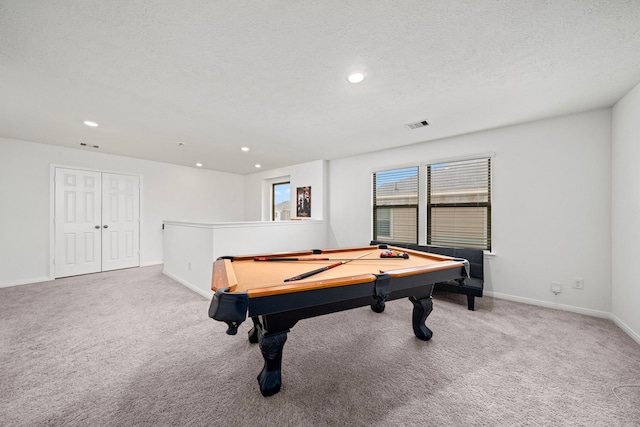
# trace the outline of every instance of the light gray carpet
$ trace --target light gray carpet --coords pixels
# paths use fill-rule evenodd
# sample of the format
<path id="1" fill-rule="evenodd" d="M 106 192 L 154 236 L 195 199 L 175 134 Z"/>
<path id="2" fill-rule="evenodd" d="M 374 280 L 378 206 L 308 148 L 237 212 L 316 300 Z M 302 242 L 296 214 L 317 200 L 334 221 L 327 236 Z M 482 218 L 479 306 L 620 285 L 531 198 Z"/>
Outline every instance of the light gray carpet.
<path id="1" fill-rule="evenodd" d="M 237 336 L 226 336 L 225 325 L 207 318 L 208 301 L 162 275 L 160 266 L 74 277 L 45 283 L 0 289 L 0 424 L 4 426 L 86 426 L 175 425 L 198 426 L 550 426 L 640 426 L 640 346 L 608 320 L 488 298 L 476 299 L 476 312 L 467 311 L 463 296 L 442 293 L 434 296 L 434 310 L 426 323 L 435 332 L 431 342 L 416 340 L 411 329 L 411 303 L 405 299 L 388 303 L 385 313 L 377 314 L 366 307 L 302 321 L 292 329 L 284 349 L 282 391 L 269 399 L 259 393 L 256 377 L 262 366 L 260 351 L 245 338 L 251 322 L 242 325 Z"/>

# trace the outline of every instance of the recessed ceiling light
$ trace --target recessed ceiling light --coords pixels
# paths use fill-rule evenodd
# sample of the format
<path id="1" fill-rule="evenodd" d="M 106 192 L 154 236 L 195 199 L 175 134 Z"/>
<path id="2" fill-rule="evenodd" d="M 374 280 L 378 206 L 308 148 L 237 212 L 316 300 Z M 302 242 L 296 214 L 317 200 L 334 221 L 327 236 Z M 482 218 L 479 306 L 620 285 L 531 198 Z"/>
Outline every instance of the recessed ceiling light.
<path id="1" fill-rule="evenodd" d="M 259 164 L 255 164 L 256 169 L 257 168 L 261 168 L 261 165 Z"/>
<path id="2" fill-rule="evenodd" d="M 98 123 L 93 121 L 87 120 L 83 122 L 86 126 L 93 127 L 98 127 L 99 125 Z"/>
<path id="3" fill-rule="evenodd" d="M 198 167 L 202 167 L 204 165 L 201 163 L 196 163 L 195 165 Z"/>
<path id="4" fill-rule="evenodd" d="M 360 71 L 350 73 L 347 77 L 347 80 L 351 83 L 355 83 L 353 84 L 359 83 L 363 81 L 365 77 L 365 73 Z"/>
<path id="5" fill-rule="evenodd" d="M 248 147 L 243 147 L 240 149 L 244 152 L 247 152 L 251 149 Z"/>

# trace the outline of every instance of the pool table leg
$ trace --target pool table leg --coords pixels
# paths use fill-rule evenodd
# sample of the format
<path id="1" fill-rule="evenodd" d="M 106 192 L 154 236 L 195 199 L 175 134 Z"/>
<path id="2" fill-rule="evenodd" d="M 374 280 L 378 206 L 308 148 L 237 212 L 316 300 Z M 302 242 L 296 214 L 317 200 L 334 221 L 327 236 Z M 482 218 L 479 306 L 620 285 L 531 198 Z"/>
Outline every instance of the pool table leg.
<path id="1" fill-rule="evenodd" d="M 433 334 L 431 330 L 425 324 L 426 319 L 432 311 L 433 305 L 431 297 L 419 299 L 410 296 L 409 299 L 413 304 L 413 310 L 412 321 L 414 333 L 419 339 L 426 341 L 430 340 Z"/>
<path id="2" fill-rule="evenodd" d="M 259 338 L 261 333 L 262 333 L 262 326 L 260 322 L 258 317 L 252 317 L 253 325 L 254 325 L 248 333 L 248 336 L 249 342 L 254 344 L 259 342 Z"/>
<path id="3" fill-rule="evenodd" d="M 259 345 L 265 362 L 262 370 L 257 378 L 260 386 L 260 390 L 264 397 L 270 396 L 279 392 L 282 383 L 281 376 L 282 355 L 283 347 L 286 341 L 289 330 L 272 333 L 259 333 Z"/>

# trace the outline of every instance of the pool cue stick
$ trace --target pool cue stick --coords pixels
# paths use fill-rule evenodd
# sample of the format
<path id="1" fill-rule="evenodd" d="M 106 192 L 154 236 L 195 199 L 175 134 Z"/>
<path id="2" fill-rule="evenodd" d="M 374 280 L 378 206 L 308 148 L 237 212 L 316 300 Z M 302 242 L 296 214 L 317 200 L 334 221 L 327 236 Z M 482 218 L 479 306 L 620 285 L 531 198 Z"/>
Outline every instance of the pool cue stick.
<path id="1" fill-rule="evenodd" d="M 262 256 L 258 257 L 254 257 L 254 261 L 323 261 L 332 260 L 329 258 L 306 257 L 267 257 Z"/>
<path id="2" fill-rule="evenodd" d="M 370 254 L 371 252 L 359 257 L 347 260 L 345 260 L 326 266 L 289 278 L 284 280 L 284 282 L 287 282 L 300 280 L 322 272 L 339 266 L 347 263 L 354 260 L 362 258 Z"/>
<path id="3" fill-rule="evenodd" d="M 324 261 L 337 260 L 349 261 L 361 258 L 329 258 L 307 257 L 264 257 L 255 257 L 253 261 Z M 360 259 L 364 261 L 368 260 L 375 261 L 382 259 L 402 259 L 395 257 L 382 257 L 382 258 Z"/>

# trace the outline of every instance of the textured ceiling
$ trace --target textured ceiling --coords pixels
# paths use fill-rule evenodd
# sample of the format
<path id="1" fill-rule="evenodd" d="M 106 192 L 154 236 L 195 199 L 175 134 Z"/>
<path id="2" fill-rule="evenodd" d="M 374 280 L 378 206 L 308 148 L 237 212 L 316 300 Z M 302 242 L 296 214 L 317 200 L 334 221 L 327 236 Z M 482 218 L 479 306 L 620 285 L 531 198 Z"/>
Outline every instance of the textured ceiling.
<path id="1" fill-rule="evenodd" d="M 98 151 L 191 166 L 200 161 L 209 169 L 245 174 L 255 172 L 254 163 L 263 164 L 263 170 L 320 159 L 331 159 L 501 126 L 611 106 L 640 81 L 640 0 L 603 0 L 333 1 L 260 1 L 0 0 L 0 136 L 84 149 L 78 144 L 99 145 Z M 347 71 L 361 68 L 368 74 L 365 82 L 354 86 L 345 80 Z M 427 119 L 430 126 L 410 131 L 404 124 Z M 92 130 L 81 123 L 89 118 L 101 124 Z M 252 148 L 247 154 L 240 151 L 242 145 Z"/>

